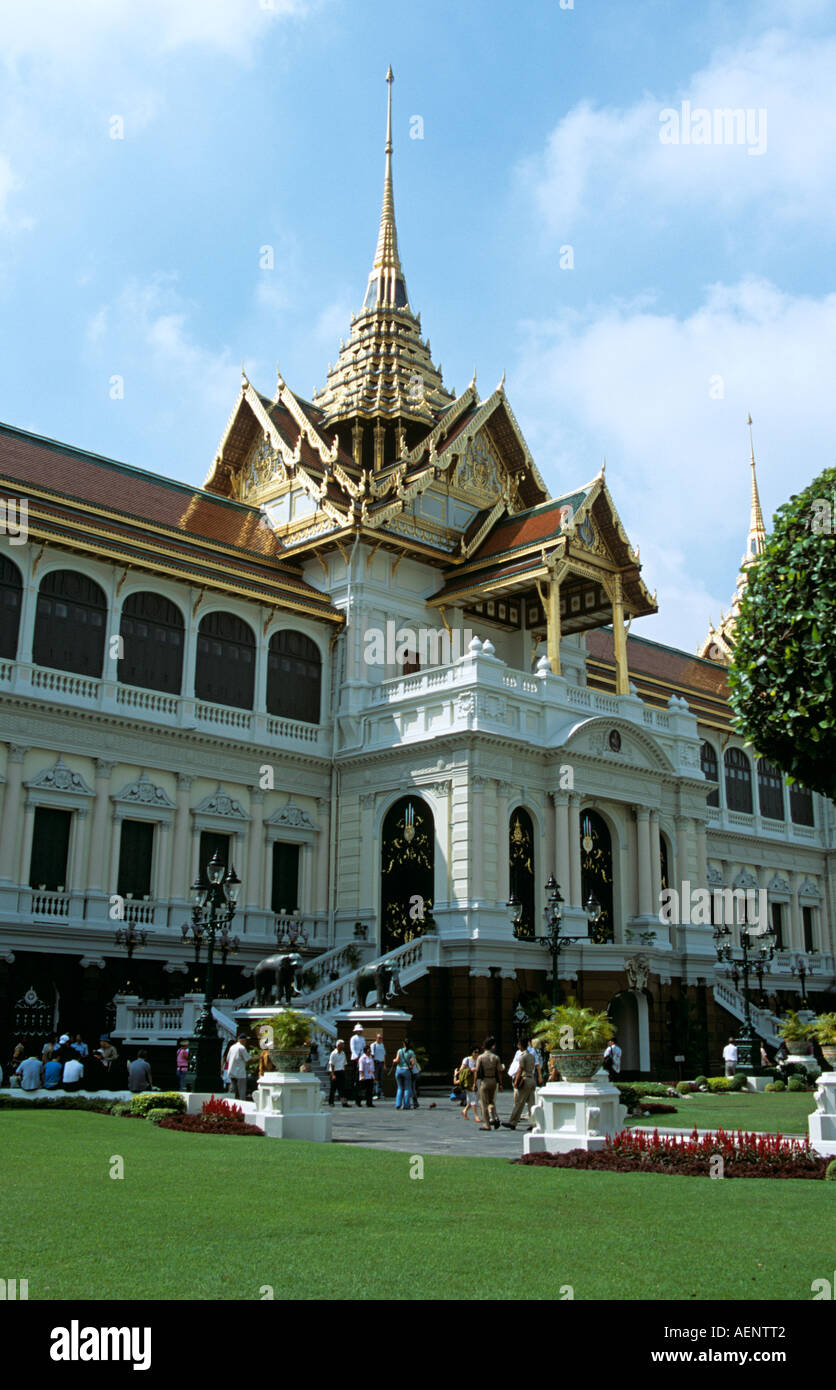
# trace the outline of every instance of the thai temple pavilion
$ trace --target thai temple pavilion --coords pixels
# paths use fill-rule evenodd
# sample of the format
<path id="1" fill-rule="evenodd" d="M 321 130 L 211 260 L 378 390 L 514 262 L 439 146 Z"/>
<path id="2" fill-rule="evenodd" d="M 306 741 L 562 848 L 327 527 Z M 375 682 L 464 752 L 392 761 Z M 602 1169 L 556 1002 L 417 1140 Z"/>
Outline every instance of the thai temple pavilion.
<path id="1" fill-rule="evenodd" d="M 254 966 L 280 944 L 303 955 L 302 1003 L 314 1013 L 322 1042 L 334 1037 L 359 964 L 397 966 L 412 1039 L 444 1073 L 490 1031 L 506 1053 L 514 1044 L 515 1012 L 551 989 L 552 956 L 541 941 L 546 879 L 557 877 L 563 909 L 559 986 L 614 1016 L 628 1073 L 671 1073 L 678 1055 L 693 1069 L 717 1069 L 721 1044 L 742 1018 L 743 996 L 717 965 L 711 926 L 662 922 L 659 895 L 669 885 L 766 889 L 778 949 L 755 1016 L 762 1038 L 775 1039 L 775 1009 L 834 988 L 833 806 L 757 760 L 731 728 L 724 664 L 732 648 L 734 608 L 697 656 L 627 635 L 632 620 L 657 611 L 605 478 L 581 461 L 551 496 L 500 383 L 482 399 L 474 379 L 460 395 L 446 387 L 407 289 L 395 222 L 390 69 L 382 212 L 365 296 L 321 388 L 307 401 L 280 377 L 269 395 L 244 378 L 202 489 L 78 449 L 0 425 L 0 494 L 10 506 L 28 505 L 27 535 L 0 536 L 0 1015 L 4 1039 L 66 1027 L 149 1045 L 162 1077 L 199 1007 L 206 960 L 187 933 L 190 888 L 215 853 L 242 878 L 234 931 L 216 958 L 217 1017 L 231 1029 L 234 1008 L 252 998 Z M 753 517 L 741 583 L 764 543 L 752 454 Z"/>

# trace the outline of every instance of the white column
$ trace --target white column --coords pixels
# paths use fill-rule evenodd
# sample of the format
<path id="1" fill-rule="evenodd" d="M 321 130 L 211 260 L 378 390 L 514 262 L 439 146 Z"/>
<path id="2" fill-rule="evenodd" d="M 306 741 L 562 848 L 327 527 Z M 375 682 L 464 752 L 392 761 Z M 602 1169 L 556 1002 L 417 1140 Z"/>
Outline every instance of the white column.
<path id="1" fill-rule="evenodd" d="M 294 907 L 298 906 L 302 915 L 310 915 L 313 892 L 312 880 L 313 858 L 313 843 L 305 841 L 299 844 L 299 877 L 297 893 L 297 902 Z"/>
<path id="2" fill-rule="evenodd" d="M 166 897 L 170 880 L 172 841 L 172 823 L 167 820 L 155 823 L 152 851 L 152 870 L 150 892 L 153 901 Z"/>
<path id="3" fill-rule="evenodd" d="M 706 823 L 701 820 L 695 820 L 696 832 L 698 885 L 701 889 L 707 887 L 708 873 Z"/>
<path id="4" fill-rule="evenodd" d="M 638 913 L 642 916 L 653 916 L 652 901 L 651 874 L 652 876 L 650 841 L 650 816 L 647 808 L 636 808 L 638 876 Z"/>
<path id="5" fill-rule="evenodd" d="M 247 906 L 261 907 L 260 894 L 263 878 L 264 832 L 263 827 L 264 803 L 264 792 L 258 788 L 251 791 L 250 802 L 251 820 L 249 826 L 247 877 L 244 896 Z"/>
<path id="6" fill-rule="evenodd" d="M 7 776 L 3 805 L 2 820 L 0 824 L 0 881 L 10 882 L 14 880 L 17 858 L 18 839 L 20 827 L 20 809 L 23 767 L 23 762 L 27 747 L 11 744 L 8 751 Z"/>
<path id="7" fill-rule="evenodd" d="M 790 918 L 790 938 L 789 949 L 796 951 L 802 951 L 804 946 L 803 925 L 798 890 L 806 875 L 802 873 L 793 873 L 791 877 Z"/>
<path id="8" fill-rule="evenodd" d="M 509 801 L 510 785 L 498 780 L 496 786 L 497 850 L 497 901 L 504 906 L 510 896 L 509 831 Z"/>
<path id="9" fill-rule="evenodd" d="M 22 821 L 22 831 L 20 843 L 20 855 L 17 878 L 17 882 L 21 884 L 28 884 L 31 858 L 35 809 L 35 804 L 27 800 L 24 809 Z"/>
<path id="10" fill-rule="evenodd" d="M 569 832 L 568 839 L 569 873 L 568 896 L 567 906 L 582 908 L 582 890 L 580 828 L 580 796 L 576 793 L 571 793 L 569 798 L 568 821 Z"/>
<path id="11" fill-rule="evenodd" d="M 87 861 L 87 840 L 90 824 L 90 812 L 86 806 L 74 810 L 72 816 L 67 871 L 67 890 L 75 892 L 83 892 L 86 886 L 84 881 Z"/>
<path id="12" fill-rule="evenodd" d="M 193 779 L 190 775 L 178 774 L 176 804 L 168 893 L 168 898 L 183 901 L 188 900 L 190 885 L 192 881 L 190 859 L 191 840 L 190 833 L 190 791 Z"/>
<path id="13" fill-rule="evenodd" d="M 559 791 L 552 793 L 555 811 L 554 871 L 563 894 L 570 896 L 570 819 L 569 798 L 566 792 Z M 552 873 L 551 866 L 543 866 L 548 869 Z"/>
<path id="14" fill-rule="evenodd" d="M 114 762 L 97 758 L 96 763 L 95 790 L 96 794 L 94 806 L 88 858 L 86 887 L 91 890 L 102 891 L 106 887 L 103 881 L 105 865 L 108 859 L 108 837 L 110 829 L 110 792 L 111 776 L 115 766 Z M 115 885 L 108 885 L 109 892 L 116 893 Z"/>
<path id="15" fill-rule="evenodd" d="M 472 777 L 470 786 L 471 798 L 471 876 L 468 896 L 472 902 L 485 900 L 484 864 L 484 809 L 483 798 L 485 779 L 481 777 Z"/>
<path id="16" fill-rule="evenodd" d="M 317 916 L 327 914 L 329 906 L 329 851 L 330 829 L 330 799 L 318 798 L 317 803 L 318 822 L 319 826 L 316 849 L 313 899 L 311 911 Z"/>
<path id="17" fill-rule="evenodd" d="M 654 914 L 658 914 L 660 903 L 661 875 L 661 857 L 659 819 L 658 812 L 654 810 L 650 815 L 650 827 L 651 879 L 651 890 L 652 910 Z M 669 870 L 673 870 L 674 865 L 669 865 Z"/>
<path id="18" fill-rule="evenodd" d="M 107 892 L 109 896 L 118 893 L 119 889 L 118 880 L 118 875 L 121 846 L 121 836 L 123 816 L 121 811 L 116 811 L 113 816 L 111 824 L 111 843 L 107 885 Z"/>

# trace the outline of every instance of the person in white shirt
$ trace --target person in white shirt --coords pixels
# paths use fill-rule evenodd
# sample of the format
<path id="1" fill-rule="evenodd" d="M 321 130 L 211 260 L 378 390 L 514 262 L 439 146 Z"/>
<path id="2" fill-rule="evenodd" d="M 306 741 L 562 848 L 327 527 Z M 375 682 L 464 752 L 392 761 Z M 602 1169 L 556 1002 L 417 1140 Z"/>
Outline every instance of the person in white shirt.
<path id="1" fill-rule="evenodd" d="M 386 1051 L 382 1033 L 378 1033 L 375 1040 L 370 1049 L 375 1068 L 375 1101 L 384 1099 L 382 1085 L 386 1056 Z"/>
<path id="2" fill-rule="evenodd" d="M 622 1054 L 622 1050 L 614 1039 L 608 1043 L 603 1056 L 603 1066 L 611 1081 L 615 1081 L 620 1073 Z"/>
<path id="3" fill-rule="evenodd" d="M 725 1065 L 725 1075 L 729 1077 L 734 1075 L 738 1060 L 738 1050 L 732 1038 L 729 1038 L 727 1043 L 723 1050 L 723 1058 Z"/>
<path id="4" fill-rule="evenodd" d="M 359 1083 L 359 1058 L 363 1054 L 366 1044 L 363 1027 L 359 1022 L 354 1027 L 350 1041 L 350 1066 L 349 1091 L 354 1097 L 357 1107 L 361 1106 Z"/>
<path id="5" fill-rule="evenodd" d="M 339 1094 L 342 1106 L 347 1108 L 348 1104 L 345 1093 L 346 1070 L 347 1062 L 345 1051 L 345 1044 L 343 1039 L 337 1039 L 334 1050 L 330 1053 L 328 1062 L 330 1085 L 328 1104 L 334 1106 L 335 1095 Z"/>
<path id="6" fill-rule="evenodd" d="M 84 1068 L 82 1062 L 76 1056 L 64 1063 L 62 1078 L 62 1088 L 66 1091 L 76 1091 L 80 1089 L 84 1073 Z"/>
<path id="7" fill-rule="evenodd" d="M 371 1045 L 366 1043 L 364 1051 L 358 1058 L 358 1071 L 359 1077 L 358 1082 L 361 1092 L 364 1096 L 367 1108 L 374 1108 L 372 1099 L 375 1076 L 375 1068 L 374 1061 L 371 1055 Z"/>
<path id="8" fill-rule="evenodd" d="M 246 1100 L 247 1066 L 248 1053 L 244 1034 L 239 1036 L 228 1050 L 226 1060 L 226 1069 L 235 1094 L 239 1100 Z"/>
<path id="9" fill-rule="evenodd" d="M 533 1078 L 535 1087 L 542 1085 L 541 1061 L 536 1050 L 531 1043 L 528 1042 L 519 1047 L 508 1070 L 507 1075 L 514 1082 L 526 1051 L 533 1058 L 534 1064 Z M 525 1104 L 529 1118 L 532 1114 L 532 1103 L 533 1089 L 530 1094 L 526 1091 Z"/>

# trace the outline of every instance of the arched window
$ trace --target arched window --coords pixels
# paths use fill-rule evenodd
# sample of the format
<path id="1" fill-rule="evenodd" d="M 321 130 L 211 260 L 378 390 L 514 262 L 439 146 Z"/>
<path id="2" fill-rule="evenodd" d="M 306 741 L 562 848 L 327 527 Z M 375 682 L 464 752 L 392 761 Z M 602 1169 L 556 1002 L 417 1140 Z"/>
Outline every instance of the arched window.
<path id="1" fill-rule="evenodd" d="M 46 575 L 40 587 L 37 604 L 33 646 L 33 662 L 39 665 L 92 677 L 100 677 L 102 673 L 107 609 L 105 596 L 98 584 L 83 574 L 68 570 L 56 570 Z"/>
<path id="2" fill-rule="evenodd" d="M 580 832 L 581 838 L 581 887 L 583 904 L 592 893 L 601 905 L 601 913 L 597 922 L 590 927 L 590 939 L 598 944 L 614 941 L 613 894 L 613 861 L 610 831 L 604 819 L 594 810 L 584 810 L 581 816 Z"/>
<path id="3" fill-rule="evenodd" d="M 283 630 L 272 634 L 268 650 L 267 713 L 305 722 L 320 723 L 321 672 L 321 660 L 319 650 L 314 642 L 304 634 L 291 630 Z"/>
<path id="4" fill-rule="evenodd" d="M 772 762 L 765 758 L 760 758 L 757 764 L 759 803 L 761 815 L 774 820 L 784 820 L 783 780 L 781 772 Z"/>
<path id="5" fill-rule="evenodd" d="M 806 826 L 814 826 L 815 822 L 814 818 L 813 799 L 811 791 L 800 783 L 796 783 L 790 786 L 790 809 L 791 819 L 794 824 Z"/>
<path id="6" fill-rule="evenodd" d="M 14 659 L 17 653 L 17 645 L 21 610 L 22 582 L 20 571 L 6 556 L 0 554 L 0 657 Z"/>
<path id="7" fill-rule="evenodd" d="M 381 836 L 381 952 L 385 953 L 424 933 L 425 914 L 431 910 L 434 894 L 434 858 L 435 836 L 433 816 L 430 807 L 419 797 L 408 795 L 395 802 L 384 818 Z"/>
<path id="8" fill-rule="evenodd" d="M 180 610 L 166 598 L 153 592 L 132 593 L 124 602 L 119 630 L 123 640 L 123 654 L 118 664 L 118 680 L 122 683 L 178 695 L 181 689 L 184 637 L 184 622 Z"/>
<path id="9" fill-rule="evenodd" d="M 701 744 L 701 767 L 703 774 L 707 781 L 717 784 L 708 796 L 706 804 L 710 807 L 719 807 L 718 763 L 716 751 L 711 744 L 706 741 Z"/>
<path id="10" fill-rule="evenodd" d="M 225 612 L 214 612 L 204 617 L 198 629 L 197 652 L 195 670 L 195 693 L 197 698 L 218 704 L 247 709 L 253 709 L 255 662 L 255 639 L 251 628 L 235 615 Z"/>
<path id="11" fill-rule="evenodd" d="M 740 749 L 734 747 L 727 750 L 724 755 L 726 794 L 726 802 L 729 810 L 748 814 L 752 813 L 753 807 L 751 770 L 749 760 L 745 753 Z"/>
<path id="12" fill-rule="evenodd" d="M 536 933 L 535 914 L 535 876 L 533 823 L 529 814 L 523 807 L 518 807 L 511 814 L 509 824 L 509 877 L 511 894 L 519 900 L 522 906 L 522 915 L 516 934 L 521 939 L 534 939 Z"/>

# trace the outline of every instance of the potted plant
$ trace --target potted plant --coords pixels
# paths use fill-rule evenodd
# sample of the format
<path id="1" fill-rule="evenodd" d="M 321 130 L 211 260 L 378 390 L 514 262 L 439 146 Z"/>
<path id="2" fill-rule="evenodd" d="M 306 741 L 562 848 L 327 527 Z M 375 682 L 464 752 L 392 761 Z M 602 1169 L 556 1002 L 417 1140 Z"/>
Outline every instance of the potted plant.
<path id="1" fill-rule="evenodd" d="M 825 1060 L 832 1071 L 836 1071 L 836 1012 L 822 1013 L 815 1019 L 812 1025 L 815 1038 L 818 1042 Z"/>
<path id="2" fill-rule="evenodd" d="M 785 1020 L 778 1029 L 778 1034 L 785 1040 L 789 1055 L 805 1055 L 810 1040 L 816 1032 L 816 1022 L 810 1023 L 802 1021 L 797 1012 L 789 1009 Z"/>
<path id="3" fill-rule="evenodd" d="M 289 1008 L 265 1020 L 264 1024 L 272 1029 L 273 1037 L 272 1045 L 267 1048 L 275 1070 L 280 1072 L 299 1071 L 308 1058 L 314 1020 L 309 1014 Z"/>
<path id="4" fill-rule="evenodd" d="M 563 1080 L 589 1080 L 601 1068 L 605 1045 L 613 1038 L 615 1029 L 605 1012 L 597 1012 L 581 1006 L 573 996 L 565 1004 L 554 1007 L 545 1018 L 536 1025 L 534 1032 L 547 1043 L 550 1054 L 550 1079 L 555 1079 L 558 1073 Z"/>

